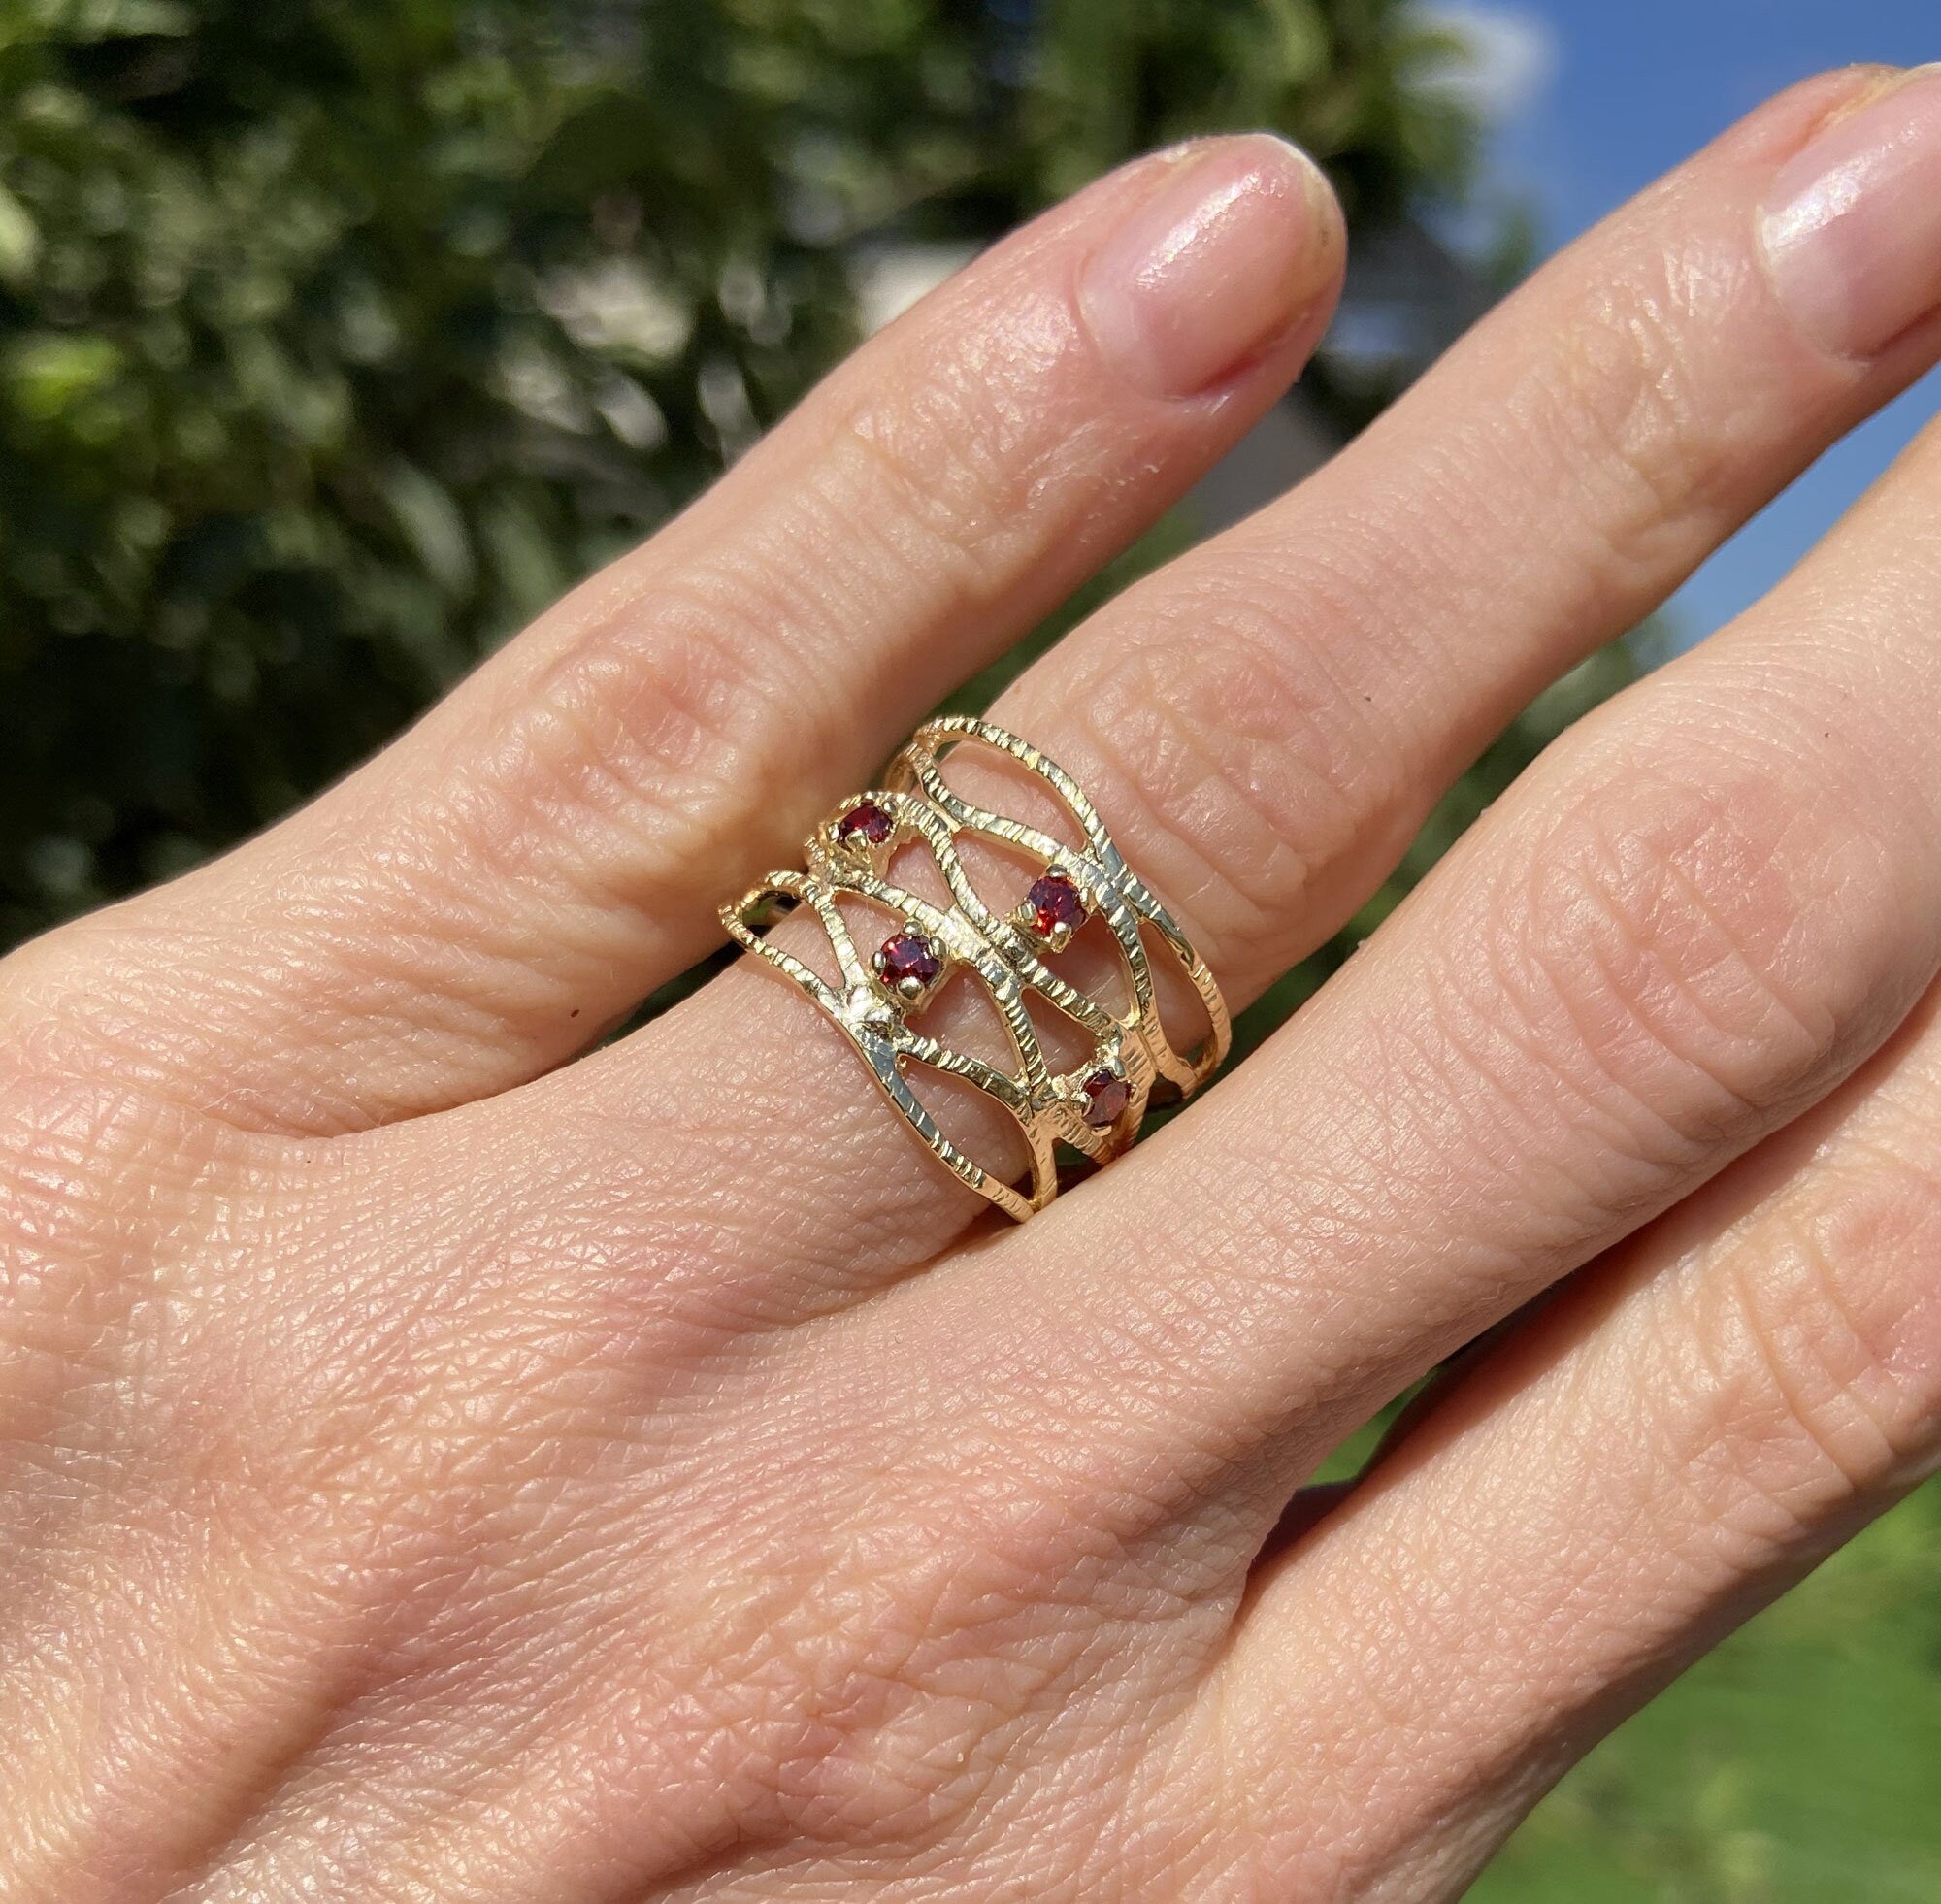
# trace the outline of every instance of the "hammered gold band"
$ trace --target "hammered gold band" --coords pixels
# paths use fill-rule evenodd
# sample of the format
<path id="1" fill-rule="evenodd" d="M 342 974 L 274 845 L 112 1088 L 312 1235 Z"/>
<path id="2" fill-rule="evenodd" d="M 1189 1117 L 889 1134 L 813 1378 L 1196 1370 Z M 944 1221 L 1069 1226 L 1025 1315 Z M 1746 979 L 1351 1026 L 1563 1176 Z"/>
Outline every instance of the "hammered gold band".
<path id="1" fill-rule="evenodd" d="M 934 1155 L 962 1181 L 1019 1221 L 1044 1207 L 1058 1194 L 1057 1146 L 1061 1143 L 1102 1164 L 1133 1144 L 1158 1086 L 1188 1096 L 1217 1068 L 1232 1042 L 1229 1013 L 1210 970 L 1174 921 L 1126 864 L 1077 783 L 1029 742 L 974 717 L 945 717 L 924 724 L 892 763 L 882 787 L 845 802 L 805 844 L 806 871 L 778 870 L 720 912 L 730 936 L 806 991 L 844 1032 L 884 1093 Z M 1030 1154 L 1029 1176 L 1014 1185 L 981 1166 L 945 1134 L 907 1082 L 912 1063 L 966 1080 L 1011 1115 Z M 1001 753 L 1049 787 L 1072 817 L 1084 844 L 1074 847 L 1038 829 L 972 804 L 943 779 L 940 764 L 951 749 L 969 743 Z M 981 979 L 1008 1033 L 1014 1063 L 1009 1070 L 945 1046 L 910 1022 L 955 969 Z M 1042 868 L 1025 902 L 1009 915 L 991 911 L 967 875 L 956 843 L 965 835 L 981 835 L 1022 853 Z M 1125 974 L 1123 1002 L 1115 1010 L 1069 983 L 1049 963 L 1086 921 L 1097 918 L 1115 939 Z M 1208 1030 L 1196 1050 L 1175 1050 L 1159 1019 L 1146 932 L 1166 944 L 1201 1000 Z M 840 978 L 838 986 L 763 935 L 778 909 L 811 908 L 827 934 Z M 1092 1038 L 1091 1057 L 1071 1070 L 1051 1070 L 1026 1001 L 1035 992 Z M 891 857 L 912 844 L 929 850 L 952 901 L 942 907 L 891 882 Z M 859 948 L 839 903 L 846 896 L 898 914 L 902 923 L 869 958 Z"/>

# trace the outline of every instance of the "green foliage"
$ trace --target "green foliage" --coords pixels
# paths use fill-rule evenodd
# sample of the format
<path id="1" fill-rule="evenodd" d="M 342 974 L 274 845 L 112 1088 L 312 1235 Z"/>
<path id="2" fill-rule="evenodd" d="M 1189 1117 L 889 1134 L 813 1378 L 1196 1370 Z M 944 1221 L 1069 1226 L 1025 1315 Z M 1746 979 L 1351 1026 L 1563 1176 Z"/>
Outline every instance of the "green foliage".
<path id="1" fill-rule="evenodd" d="M 575 578 L 655 526 L 854 341 L 850 271 L 858 236 L 887 228 L 982 240 L 1140 147 L 1206 127 L 1267 122 L 1294 130 L 1328 157 L 1358 211 L 1386 214 L 1461 164 L 1467 127 L 1407 80 L 1435 44 L 1407 26 L 1401 0 L 1062 0 L 1042 6 L 938 0 L 403 0 L 378 8 L 339 0 L 0 0 L 0 942 L 176 869 L 271 817 L 354 761 Z"/>
<path id="2" fill-rule="evenodd" d="M 1815 1575 L 1697 1665 L 1604 1744 L 1548 1798 L 1470 1892 L 1472 1904 L 1931 1904 L 1941 1893 L 1941 1486 L 1930 1485 L 1828 1560 Z"/>

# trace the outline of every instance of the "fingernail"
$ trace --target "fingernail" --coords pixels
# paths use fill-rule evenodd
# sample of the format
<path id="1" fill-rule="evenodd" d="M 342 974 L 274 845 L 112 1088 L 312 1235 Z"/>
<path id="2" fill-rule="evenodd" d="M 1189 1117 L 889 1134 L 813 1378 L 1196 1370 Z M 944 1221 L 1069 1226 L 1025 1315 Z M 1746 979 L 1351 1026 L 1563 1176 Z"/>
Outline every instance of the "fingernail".
<path id="1" fill-rule="evenodd" d="M 1263 133 L 1220 140 L 1171 160 L 1172 171 L 1089 259 L 1078 292 L 1084 316 L 1102 352 L 1130 382 L 1150 395 L 1177 399 L 1201 394 L 1228 378 L 1280 336 L 1328 289 L 1339 263 L 1339 217 L 1319 170 L 1291 145 Z"/>
<path id="2" fill-rule="evenodd" d="M 1853 112 L 1834 120 L 1778 173 L 1760 218 L 1760 238 L 1777 292 L 1798 329 L 1822 348 L 1846 358 L 1871 356 L 1941 304 L 1941 69 L 1924 68 L 1909 74 Z"/>

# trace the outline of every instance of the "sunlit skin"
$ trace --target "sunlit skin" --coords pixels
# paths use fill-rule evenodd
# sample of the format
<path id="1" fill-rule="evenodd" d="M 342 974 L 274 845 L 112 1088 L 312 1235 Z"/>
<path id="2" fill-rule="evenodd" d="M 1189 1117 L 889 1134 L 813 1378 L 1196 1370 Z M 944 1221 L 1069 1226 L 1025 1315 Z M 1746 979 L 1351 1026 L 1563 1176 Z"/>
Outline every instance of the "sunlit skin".
<path id="1" fill-rule="evenodd" d="M 561 604 L 359 774 L 224 861 L 32 943 L 0 965 L 0 1896 L 29 1904 L 1411 1904 L 1455 1896 L 1542 1789 L 1633 1705 L 1934 1464 L 1941 1442 L 1941 438 L 1925 438 L 1770 599 L 1567 734 L 1294 1022 L 1143 1147 L 1022 1227 L 1003 1226 L 909 1138 L 834 1027 L 751 960 L 634 1034 L 588 1052 L 604 1027 L 719 940 L 715 907 L 795 852 L 926 712 L 1172 503 L 1282 393 L 1328 325 L 1345 258 L 1340 213 L 1299 153 L 1252 136 L 1205 142 L 1126 167 L 997 247 L 871 343 L 674 525 Z M 1340 926 L 1381 880 L 1442 788 L 1531 694 L 1643 615 L 1797 471 L 1941 356 L 1941 79 L 1832 74 L 1780 97 L 1547 267 L 1325 471 L 1100 609 L 992 709 L 1071 772 L 1239 1006 Z M 1449 1355 L 1578 1270 L 1560 1297 L 1464 1361 L 1359 1488 L 1302 1494 L 1327 1449 Z M 972 1038 L 976 1002 L 946 987 L 938 1024 Z M 1003 1144 L 1001 1126 L 957 1103 L 965 1142 Z"/>

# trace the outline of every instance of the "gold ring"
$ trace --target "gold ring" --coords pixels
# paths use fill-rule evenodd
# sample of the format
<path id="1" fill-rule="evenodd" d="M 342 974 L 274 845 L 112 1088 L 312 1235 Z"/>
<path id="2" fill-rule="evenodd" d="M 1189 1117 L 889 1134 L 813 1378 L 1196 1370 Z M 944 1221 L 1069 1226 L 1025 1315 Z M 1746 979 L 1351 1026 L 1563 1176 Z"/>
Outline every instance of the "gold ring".
<path id="1" fill-rule="evenodd" d="M 1019 1221 L 1044 1207 L 1058 1193 L 1057 1145 L 1102 1164 L 1134 1143 L 1157 1087 L 1190 1096 L 1221 1064 L 1231 1043 L 1230 1017 L 1213 974 L 1175 922 L 1129 868 L 1077 783 L 1029 742 L 978 719 L 946 716 L 927 722 L 896 757 L 881 786 L 843 803 L 805 844 L 806 871 L 775 871 L 720 913 L 730 936 L 799 985 L 843 1031 L 884 1093 L 934 1155 L 962 1181 Z M 1029 1175 L 1015 1185 L 985 1169 L 947 1137 L 906 1081 L 911 1063 L 964 1079 L 1004 1109 L 1017 1123 L 1030 1157 Z M 940 769 L 949 751 L 967 742 L 994 750 L 1039 778 L 1069 811 L 1084 844 L 1075 848 L 1038 829 L 972 804 L 944 780 Z M 1006 1028 L 1014 1063 L 1009 1070 L 938 1043 L 911 1023 L 955 969 L 981 979 Z M 965 872 L 956 842 L 965 834 L 985 836 L 1024 854 L 1041 870 L 1016 910 L 1001 915 L 988 907 Z M 1066 981 L 1048 962 L 1094 917 L 1116 941 L 1126 981 L 1117 1010 Z M 1181 1053 L 1167 1037 L 1155 1001 L 1147 930 L 1167 945 L 1201 1000 L 1208 1030 L 1196 1049 Z M 780 911 L 811 907 L 827 935 L 841 980 L 839 987 L 764 936 Z M 1027 1004 L 1034 992 L 1092 1037 L 1091 1055 L 1073 1069 L 1051 1070 Z M 891 881 L 890 860 L 906 845 L 927 848 L 952 900 L 942 907 Z M 887 909 L 902 923 L 866 958 L 839 906 L 845 895 Z"/>

